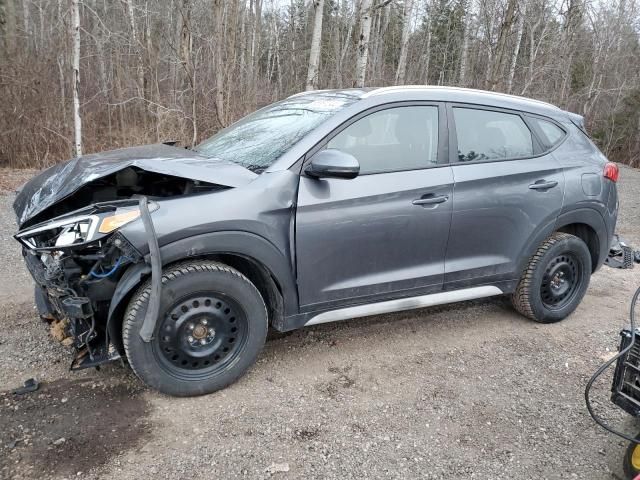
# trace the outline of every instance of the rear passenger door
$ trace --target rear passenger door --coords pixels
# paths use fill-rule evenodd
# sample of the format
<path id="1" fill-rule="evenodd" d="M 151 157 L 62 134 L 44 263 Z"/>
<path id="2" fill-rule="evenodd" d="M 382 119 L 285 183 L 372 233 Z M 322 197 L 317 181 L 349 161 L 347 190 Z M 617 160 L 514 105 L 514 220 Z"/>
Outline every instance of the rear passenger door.
<path id="1" fill-rule="evenodd" d="M 447 108 L 449 121 L 451 162 L 454 179 L 454 199 L 452 221 L 445 262 L 445 289 L 461 288 L 465 286 L 514 280 L 520 276 L 519 268 L 522 258 L 535 241 L 551 233 L 563 205 L 564 179 L 562 168 L 550 152 L 552 148 L 540 139 L 539 130 L 528 117 L 515 111 L 466 105 L 449 104 Z M 554 123 L 550 123 L 564 136 L 564 132 Z"/>

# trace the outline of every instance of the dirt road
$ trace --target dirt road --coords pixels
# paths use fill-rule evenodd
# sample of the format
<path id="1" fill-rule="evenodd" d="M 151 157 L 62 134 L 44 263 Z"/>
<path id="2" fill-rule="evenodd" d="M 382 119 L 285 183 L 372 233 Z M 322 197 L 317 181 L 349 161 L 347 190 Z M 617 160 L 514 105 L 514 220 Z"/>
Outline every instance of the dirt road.
<path id="1" fill-rule="evenodd" d="M 517 315 L 502 297 L 308 328 L 269 342 L 257 363 L 242 380 L 222 392 L 194 399 L 173 399 L 145 389 L 129 370 L 115 364 L 99 371 L 68 372 L 69 354 L 48 337 L 46 326 L 39 322 L 32 305 L 31 284 L 11 234 L 14 230 L 10 194 L 0 196 L 0 478 L 172 478 L 214 479 L 219 478 L 344 478 L 617 479 L 625 444 L 595 426 L 584 409 L 583 390 L 590 375 L 617 345 L 618 332 L 626 320 L 630 296 L 640 281 L 640 268 L 625 271 L 603 268 L 594 276 L 585 301 L 571 317 L 556 325 L 538 325 Z M 620 186 L 622 208 L 618 230 L 630 243 L 640 248 L 640 172 L 622 167 Z M 43 382 L 38 392 L 17 398 L 10 391 L 31 376 Z M 599 384 L 600 410 L 614 420 L 623 418 L 607 403 L 608 377 Z"/>

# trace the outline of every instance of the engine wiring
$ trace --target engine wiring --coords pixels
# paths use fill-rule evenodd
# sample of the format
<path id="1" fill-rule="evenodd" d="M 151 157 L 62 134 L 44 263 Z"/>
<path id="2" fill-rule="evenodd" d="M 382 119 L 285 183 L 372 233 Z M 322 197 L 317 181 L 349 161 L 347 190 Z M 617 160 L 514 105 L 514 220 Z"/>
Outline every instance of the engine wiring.
<path id="1" fill-rule="evenodd" d="M 123 261 L 130 260 L 129 258 L 124 256 L 119 256 L 112 268 L 107 272 L 102 272 L 98 273 L 93 270 L 93 269 L 88 273 L 92 276 L 96 278 L 106 278 L 110 276 L 114 273 L 115 273 L 122 263 Z"/>
<path id="2" fill-rule="evenodd" d="M 590 415 L 597 424 L 607 431 L 635 444 L 640 444 L 640 437 L 636 438 L 616 430 L 608 424 L 596 414 L 591 403 L 590 394 L 593 384 L 609 367 L 621 357 L 627 354 L 634 344 L 636 335 L 635 318 L 635 309 L 637 301 L 640 296 L 640 287 L 638 287 L 633 295 L 630 310 L 630 341 L 628 345 L 614 356 L 603 364 L 592 376 L 587 384 L 584 392 L 587 409 Z"/>

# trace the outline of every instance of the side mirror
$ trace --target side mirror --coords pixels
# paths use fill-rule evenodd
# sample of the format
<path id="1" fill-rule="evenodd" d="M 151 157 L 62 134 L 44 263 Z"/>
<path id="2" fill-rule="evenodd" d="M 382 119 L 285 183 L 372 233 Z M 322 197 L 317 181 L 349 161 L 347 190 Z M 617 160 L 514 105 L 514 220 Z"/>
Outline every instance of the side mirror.
<path id="1" fill-rule="evenodd" d="M 360 168 L 358 161 L 354 156 L 336 149 L 325 149 L 317 153 L 313 156 L 310 164 L 305 169 L 305 173 L 309 176 L 316 178 L 333 178 L 352 179 L 358 176 Z"/>

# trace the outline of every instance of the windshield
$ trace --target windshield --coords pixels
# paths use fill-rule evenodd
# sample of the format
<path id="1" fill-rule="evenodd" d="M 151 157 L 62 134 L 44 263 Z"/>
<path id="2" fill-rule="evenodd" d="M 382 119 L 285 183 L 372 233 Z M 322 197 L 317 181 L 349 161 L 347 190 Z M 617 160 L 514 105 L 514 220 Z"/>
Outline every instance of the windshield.
<path id="1" fill-rule="evenodd" d="M 245 117 L 236 123 L 220 131 L 196 147 L 196 151 L 208 157 L 214 157 L 239 164 L 250 170 L 259 173 L 265 170 L 309 132 L 338 112 L 358 100 L 364 92 L 356 90 L 348 92 L 314 92 L 292 97 L 265 107 Z"/>

